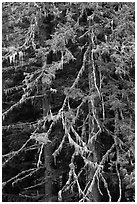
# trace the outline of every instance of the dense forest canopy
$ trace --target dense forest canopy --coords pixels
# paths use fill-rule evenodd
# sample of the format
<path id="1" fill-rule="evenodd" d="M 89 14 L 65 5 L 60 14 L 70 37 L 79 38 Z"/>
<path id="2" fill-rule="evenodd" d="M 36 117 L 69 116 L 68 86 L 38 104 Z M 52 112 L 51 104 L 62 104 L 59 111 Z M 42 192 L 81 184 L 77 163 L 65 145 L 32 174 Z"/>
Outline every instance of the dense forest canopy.
<path id="1" fill-rule="evenodd" d="M 40 202 L 45 201 L 97 202 L 101 201 L 108 202 L 130 202 L 135 200 L 135 106 L 135 4 L 131 2 L 28 2 L 2 2 L 2 9 L 2 110 L 3 122 L 2 126 L 3 194 L 3 201 L 9 202 L 22 201 Z"/>

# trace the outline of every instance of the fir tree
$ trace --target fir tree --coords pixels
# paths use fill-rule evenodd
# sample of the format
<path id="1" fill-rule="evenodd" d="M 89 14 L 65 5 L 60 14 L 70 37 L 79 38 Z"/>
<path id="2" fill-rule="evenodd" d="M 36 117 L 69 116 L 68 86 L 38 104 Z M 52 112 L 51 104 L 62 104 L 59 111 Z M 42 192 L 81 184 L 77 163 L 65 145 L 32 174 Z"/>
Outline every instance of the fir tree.
<path id="1" fill-rule="evenodd" d="M 134 44 L 135 38 L 135 12 L 134 3 L 121 3 L 67 2 L 14 3 L 3 3 L 3 49 L 3 66 L 2 70 L 3 78 L 3 201 L 78 201 L 82 202 L 117 201 L 134 201 L 134 131 L 134 92 L 135 48 Z"/>

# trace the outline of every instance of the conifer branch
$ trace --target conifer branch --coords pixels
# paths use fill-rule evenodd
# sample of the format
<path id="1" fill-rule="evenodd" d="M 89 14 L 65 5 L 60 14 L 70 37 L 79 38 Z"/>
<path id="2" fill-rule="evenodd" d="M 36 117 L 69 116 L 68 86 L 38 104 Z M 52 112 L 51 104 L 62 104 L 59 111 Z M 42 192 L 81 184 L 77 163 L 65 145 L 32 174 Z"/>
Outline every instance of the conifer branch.
<path id="1" fill-rule="evenodd" d="M 6 94 L 10 94 L 14 91 L 17 91 L 21 89 L 23 89 L 23 85 L 19 85 L 19 86 L 12 87 L 10 88 L 4 89 L 5 94 L 8 95 Z"/>
<path id="2" fill-rule="evenodd" d="M 80 109 L 85 102 L 86 104 L 87 99 L 85 97 L 77 108 L 76 116 L 73 118 L 73 122 L 75 125 L 76 120 L 77 120 L 79 115 Z"/>
<path id="3" fill-rule="evenodd" d="M 103 194 L 100 188 L 100 182 L 99 184 L 100 180 L 99 176 L 100 178 L 100 175 L 96 177 L 97 179 L 97 184 L 99 193 L 103 196 Z"/>
<path id="4" fill-rule="evenodd" d="M 80 71 L 79 71 L 77 76 L 74 82 L 73 81 L 73 86 L 72 84 L 71 88 L 74 88 L 78 83 L 80 79 L 80 77 L 83 73 L 85 69 L 86 65 L 87 55 L 90 49 L 90 47 L 88 46 L 84 54 L 83 59 L 83 63 L 81 68 Z"/>
<path id="5" fill-rule="evenodd" d="M 40 151 L 37 164 L 37 167 L 38 169 L 41 163 L 41 159 L 42 153 L 44 146 L 44 144 L 42 144 L 40 148 Z"/>
<path id="6" fill-rule="evenodd" d="M 93 55 L 94 51 L 92 49 L 91 51 L 91 58 L 93 71 L 94 84 L 98 94 L 99 98 L 101 98 L 101 95 L 99 89 L 97 85 L 96 76 L 96 69 L 95 68 Z"/>
<path id="7" fill-rule="evenodd" d="M 19 129 L 35 129 L 38 123 L 39 122 L 32 122 L 30 123 L 20 123 L 14 124 L 3 126 L 2 125 L 2 130 L 6 130 Z"/>
<path id="8" fill-rule="evenodd" d="M 43 183 L 44 185 L 46 181 L 43 181 L 39 183 L 32 186 L 30 186 L 23 189 L 25 190 L 30 190 L 38 187 L 43 185 Z"/>
<path id="9" fill-rule="evenodd" d="M 19 196 L 23 198 L 25 198 L 29 199 L 27 198 L 31 199 L 35 199 L 36 200 L 43 197 L 45 195 L 43 194 L 32 196 L 27 195 L 25 194 L 19 193 Z"/>
<path id="10" fill-rule="evenodd" d="M 77 175 L 75 171 L 75 167 L 72 161 L 71 161 L 70 165 L 68 166 L 70 166 L 69 177 L 66 183 L 63 188 L 59 191 L 58 196 L 58 200 L 61 201 L 62 201 L 62 193 L 70 189 L 73 190 L 75 184 L 77 184 L 77 185 L 79 196 L 83 195 L 84 196 L 85 196 L 84 193 L 81 188 L 78 180 L 79 177 L 82 172 L 83 169 L 80 171 L 78 175 Z"/>
<path id="11" fill-rule="evenodd" d="M 102 169 L 102 165 L 98 165 L 96 171 L 95 169 L 94 177 L 93 175 L 92 181 L 89 182 L 90 184 L 88 188 L 85 193 L 85 194 L 87 197 L 89 193 L 92 193 L 93 187 L 94 186 L 96 177 L 98 177 L 99 174 L 101 169 Z"/>
<path id="12" fill-rule="evenodd" d="M 94 101 L 93 97 L 91 95 L 90 99 L 92 106 L 92 113 L 95 120 L 97 124 L 100 131 L 101 133 L 101 128 L 100 123 L 96 116 L 95 110 Z"/>
<path id="13" fill-rule="evenodd" d="M 112 198 L 110 192 L 108 188 L 108 185 L 105 179 L 102 174 L 99 175 L 101 176 L 103 183 L 104 181 L 104 186 L 106 189 L 108 194 L 109 200 L 108 202 L 111 202 L 112 200 Z"/>
<path id="14" fill-rule="evenodd" d="M 34 70 L 32 69 L 36 70 L 41 68 L 42 67 L 37 67 L 32 64 L 31 66 L 31 63 L 25 63 L 22 65 L 23 64 L 19 65 L 11 66 L 2 68 L 2 72 L 7 73 L 5 72 L 14 71 L 21 71 L 19 70 L 23 71 L 27 72 L 26 71 Z"/>
<path id="15" fill-rule="evenodd" d="M 13 177 L 7 181 L 2 183 L 2 187 L 4 188 L 7 184 L 17 179 L 19 179 L 17 178 L 27 173 L 32 172 L 37 169 L 35 168 L 32 169 L 29 169 L 21 172 L 17 175 Z"/>
<path id="16" fill-rule="evenodd" d="M 32 176 L 32 175 L 41 169 L 45 167 L 40 167 L 38 168 L 31 169 L 31 172 L 28 174 L 20 178 L 18 178 L 20 175 L 21 174 L 22 176 L 22 172 L 19 174 L 17 176 L 12 183 L 12 185 L 14 185 L 18 183 L 19 182 L 20 182 L 25 179 Z M 27 170 L 25 170 L 24 172 L 25 174 Z M 29 171 L 29 170 L 28 169 L 28 171 Z"/>
<path id="17" fill-rule="evenodd" d="M 116 163 L 116 170 L 118 178 L 119 188 L 119 197 L 117 202 L 120 202 L 121 201 L 122 191 L 122 182 L 120 176 L 120 174 L 118 168 L 117 161 Z"/>
<path id="18" fill-rule="evenodd" d="M 114 143 L 111 147 L 105 154 L 102 158 L 101 162 L 100 162 L 98 166 L 97 164 L 97 167 L 95 171 L 94 175 L 92 179 L 92 181 L 89 181 L 86 186 L 84 192 L 85 195 L 88 196 L 88 194 L 92 192 L 92 189 L 94 185 L 96 177 L 100 175 L 102 175 L 102 173 L 101 173 L 103 165 L 107 158 L 109 154 L 115 146 L 115 145 Z M 105 187 L 107 188 L 107 191 L 109 196 L 109 200 L 111 200 L 110 192 L 109 192 L 106 181 L 103 179 Z M 82 201 L 86 198 L 84 196 L 81 201 Z M 93 169 L 93 166 L 92 167 Z"/>
<path id="19" fill-rule="evenodd" d="M 23 145 L 19 150 L 12 152 L 12 153 L 11 157 L 6 160 L 3 164 L 2 167 L 3 167 L 13 158 L 23 150 L 23 149 L 28 143 L 31 139 L 30 137 Z"/>
<path id="20" fill-rule="evenodd" d="M 22 146 L 19 150 L 12 152 L 11 157 L 9 158 L 3 163 L 2 167 L 3 167 L 12 159 L 24 149 L 24 148 L 32 138 L 31 136 Z M 32 135 L 36 135 L 35 134 L 39 128 L 38 126 L 32 134 Z"/>
<path id="21" fill-rule="evenodd" d="M 21 105 L 29 100 L 32 100 L 33 102 L 34 99 L 41 98 L 45 95 L 47 94 L 40 94 L 42 95 L 38 95 L 27 97 L 25 96 L 27 95 L 23 95 L 21 99 L 19 100 L 21 101 L 19 101 L 13 105 L 7 110 L 2 114 L 3 120 L 5 120 L 6 116 L 12 111 L 16 108 L 17 108 Z"/>
<path id="22" fill-rule="evenodd" d="M 20 101 L 18 102 L 13 105 L 6 111 L 2 114 L 3 120 L 5 120 L 5 118 L 7 115 L 8 114 L 15 108 L 19 107 L 20 103 Z"/>
<path id="23" fill-rule="evenodd" d="M 29 151 L 39 148 L 39 146 L 35 144 L 33 145 L 32 145 L 23 149 L 24 153 L 26 151 Z M 8 158 L 14 154 L 15 154 L 15 151 L 13 151 L 4 155 L 2 155 L 2 159 L 6 158 L 7 156 Z"/>
<path id="24" fill-rule="evenodd" d="M 114 4 L 94 3 L 41 3 L 33 3 L 9 4 L 12 9 L 8 9 L 8 3 L 3 5 L 4 16 L 3 17 L 4 32 L 3 45 L 3 65 L 6 66 L 10 63 L 9 67 L 4 67 L 2 70 L 4 78 L 4 101 L 3 122 L 6 118 L 6 124 L 10 123 L 10 113 L 14 114 L 16 109 L 21 107 L 23 103 L 28 102 L 39 101 L 43 98 L 49 99 L 48 103 L 43 103 L 43 118 L 37 122 L 6 125 L 2 127 L 4 131 L 4 136 L 12 132 L 13 134 L 8 136 L 8 142 L 5 137 L 6 144 L 10 142 L 9 149 L 12 145 L 12 136 L 16 130 L 30 133 L 30 136 L 24 144 L 16 151 L 3 155 L 3 167 L 9 162 L 19 154 L 24 158 L 23 153 L 35 153 L 34 149 L 38 148 L 38 158 L 36 163 L 34 157 L 31 165 L 37 167 L 25 170 L 3 183 L 3 187 L 10 190 L 11 184 L 17 186 L 24 180 L 28 178 L 38 171 L 42 165 L 43 148 L 45 148 L 44 156 L 47 155 L 47 166 L 46 170 L 42 167 L 47 175 L 37 180 L 34 174 L 34 183 L 30 186 L 26 185 L 25 191 L 19 192 L 22 197 L 39 199 L 39 194 L 40 190 L 39 188 L 37 197 L 34 191 L 43 184 L 50 189 L 44 194 L 47 200 L 52 199 L 52 181 L 60 182 L 62 187 L 65 175 L 67 182 L 58 193 L 58 202 L 64 200 L 66 190 L 68 194 L 74 193 L 75 198 L 80 200 L 80 202 L 87 201 L 98 201 L 103 193 L 102 187 L 108 195 L 109 202 L 115 199 L 112 194 L 112 189 L 106 176 L 109 176 L 110 182 L 114 182 L 105 168 L 110 161 L 112 166 L 107 170 L 116 170 L 117 183 L 119 187 L 118 203 L 122 200 L 122 187 L 124 179 L 120 176 L 129 169 L 121 164 L 126 157 L 126 150 L 133 151 L 134 116 L 133 117 L 134 89 L 134 5 L 123 3 Z M 71 72 L 71 63 L 79 53 L 83 55 L 81 60 L 79 55 L 74 68 L 79 71 L 75 77 L 70 74 L 73 79 L 72 85 L 64 91 L 65 99 L 61 102 L 62 98 L 53 100 L 48 94 L 57 90 L 50 88 L 52 81 L 55 88 L 64 89 L 63 81 L 58 83 L 58 73 L 54 84 L 57 71 L 60 72 L 64 68 L 70 68 L 67 73 Z M 65 174 L 58 177 L 62 171 L 57 168 L 58 173 L 51 167 L 50 160 L 53 156 L 55 164 L 65 144 L 72 148 L 66 150 L 70 155 L 69 172 L 65 168 Z M 58 146 L 52 154 L 51 146 L 45 145 L 49 142 L 55 142 L 56 147 L 57 138 L 51 134 L 54 130 L 63 133 Z M 54 115 L 49 108 L 50 100 L 54 109 L 58 108 L 54 102 L 58 101 L 62 103 L 60 110 Z M 13 99 L 14 95 L 8 96 L 14 93 L 19 96 L 15 91 L 21 90 L 20 95 L 23 89 L 24 93 L 19 101 Z M 25 78 L 20 86 L 21 74 L 26 71 Z M 12 82 L 19 85 L 9 88 Z M 48 179 L 53 173 L 53 177 L 48 184 Z M 129 153 L 127 158 L 132 161 L 131 154 Z M 111 159 L 114 160 L 117 155 L 116 161 L 112 163 Z M 15 76 L 10 82 L 9 78 Z M 67 81 L 67 86 L 72 82 Z M 20 15 L 20 9 L 24 10 Z M 7 19 L 7 11 L 9 11 L 8 17 Z M 10 28 L 12 32 L 7 32 Z M 50 62 L 47 63 L 48 56 Z M 23 120 L 20 115 L 19 120 Z M 21 166 L 26 164 L 21 162 Z M 125 193 L 125 197 L 130 197 Z M 9 41 L 13 38 L 13 42 Z M 35 138 L 35 142 L 31 141 Z M 42 67 L 39 66 L 43 63 Z"/>
<path id="25" fill-rule="evenodd" d="M 105 107 L 104 103 L 103 94 L 101 91 L 102 86 L 102 82 L 104 78 L 104 75 L 102 78 L 101 74 L 101 70 L 99 73 L 100 77 L 100 89 L 99 87 L 101 94 L 101 98 L 102 106 L 103 120 L 104 122 L 105 120 Z"/>
<path id="26" fill-rule="evenodd" d="M 56 165 L 56 158 L 59 154 L 61 151 L 63 147 L 63 145 L 67 136 L 66 133 L 63 137 L 63 138 L 59 146 L 54 152 L 54 153 L 52 154 L 54 158 L 54 162 Z"/>
<path id="27" fill-rule="evenodd" d="M 83 142 L 83 140 L 81 138 L 72 125 L 71 124 L 71 129 L 74 134 L 76 138 L 76 142 L 83 146 L 83 147 L 86 146 L 85 142 Z"/>
<path id="28" fill-rule="evenodd" d="M 105 107 L 104 103 L 103 94 L 101 94 L 102 107 L 103 117 L 103 121 L 105 121 Z"/>

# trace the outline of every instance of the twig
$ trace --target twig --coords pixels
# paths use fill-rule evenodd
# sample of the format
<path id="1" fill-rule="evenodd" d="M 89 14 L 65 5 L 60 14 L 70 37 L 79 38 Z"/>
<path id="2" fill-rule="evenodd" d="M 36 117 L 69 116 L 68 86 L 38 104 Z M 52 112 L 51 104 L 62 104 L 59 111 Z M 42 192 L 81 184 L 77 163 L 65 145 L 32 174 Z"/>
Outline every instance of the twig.
<path id="1" fill-rule="evenodd" d="M 82 38 L 89 33 L 89 30 L 87 31 L 81 36 L 78 38 L 81 39 Z"/>
<path id="2" fill-rule="evenodd" d="M 35 199 L 43 197 L 45 195 L 41 195 L 29 196 L 25 194 L 26 195 L 24 195 L 20 193 L 19 196 L 23 197 L 24 198 L 28 198 Z"/>
<path id="3" fill-rule="evenodd" d="M 105 109 L 103 96 L 101 93 L 102 105 L 103 117 L 103 121 L 105 121 Z"/>
<path id="4" fill-rule="evenodd" d="M 41 157 L 44 145 L 45 144 L 42 144 L 40 150 L 39 156 L 37 164 L 37 166 L 38 168 L 41 162 Z"/>
<path id="5" fill-rule="evenodd" d="M 35 188 L 44 184 L 45 184 L 46 181 L 42 181 L 42 182 L 29 187 L 23 189 L 25 190 L 29 190 Z"/>

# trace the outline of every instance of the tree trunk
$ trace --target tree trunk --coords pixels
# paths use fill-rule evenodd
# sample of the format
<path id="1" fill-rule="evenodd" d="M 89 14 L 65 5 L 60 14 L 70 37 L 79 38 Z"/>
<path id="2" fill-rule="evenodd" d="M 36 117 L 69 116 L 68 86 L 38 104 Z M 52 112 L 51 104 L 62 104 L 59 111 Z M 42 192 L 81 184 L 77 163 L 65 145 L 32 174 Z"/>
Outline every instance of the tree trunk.
<path id="1" fill-rule="evenodd" d="M 51 143 L 47 143 L 44 148 L 44 161 L 46 170 L 45 171 L 45 200 L 46 202 L 50 201 L 50 200 L 52 196 L 52 169 L 50 163 L 51 165 L 52 151 Z M 47 116 L 49 111 L 49 102 L 48 98 L 46 94 L 47 90 L 47 85 L 43 83 L 42 85 L 43 95 L 44 95 L 43 98 L 43 118 Z M 47 128 L 45 125 L 45 132 L 47 132 Z"/>
<path id="2" fill-rule="evenodd" d="M 46 169 L 45 172 L 45 201 L 48 202 L 51 200 L 52 196 L 52 170 L 50 165 L 51 161 L 52 152 L 51 143 L 49 143 L 45 146 L 44 150 L 45 164 Z"/>

